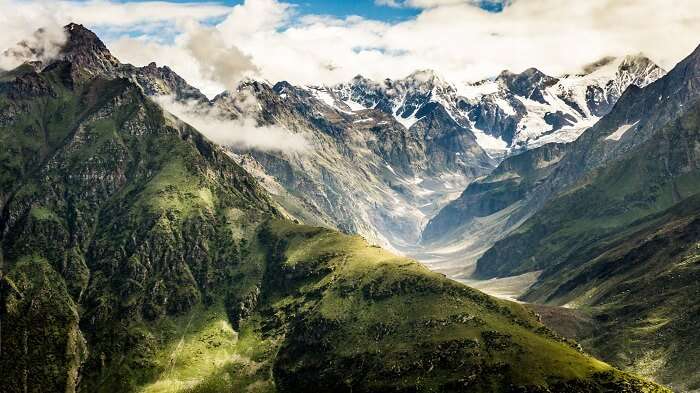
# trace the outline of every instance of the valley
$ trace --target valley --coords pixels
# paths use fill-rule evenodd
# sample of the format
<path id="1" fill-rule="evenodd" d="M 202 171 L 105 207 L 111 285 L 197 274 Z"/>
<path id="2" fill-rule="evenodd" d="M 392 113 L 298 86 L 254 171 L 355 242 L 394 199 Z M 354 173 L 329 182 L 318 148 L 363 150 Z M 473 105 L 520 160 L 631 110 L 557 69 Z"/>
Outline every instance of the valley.
<path id="1" fill-rule="evenodd" d="M 118 60 L 92 30 L 73 22 L 63 28 L 67 38 L 57 56 L 45 62 L 28 62 L 0 74 L 0 344 L 0 379 L 6 392 L 307 392 L 310 385 L 320 392 L 688 392 L 697 390 L 698 260 L 700 201 L 700 48 L 668 72 L 643 55 L 601 59 L 576 75 L 549 76 L 532 67 L 520 73 L 496 70 L 493 78 L 471 83 L 450 83 L 431 70 L 416 71 L 404 78 L 376 81 L 360 76 L 336 85 L 305 85 L 246 78 L 211 99 L 164 65 L 131 66 Z"/>

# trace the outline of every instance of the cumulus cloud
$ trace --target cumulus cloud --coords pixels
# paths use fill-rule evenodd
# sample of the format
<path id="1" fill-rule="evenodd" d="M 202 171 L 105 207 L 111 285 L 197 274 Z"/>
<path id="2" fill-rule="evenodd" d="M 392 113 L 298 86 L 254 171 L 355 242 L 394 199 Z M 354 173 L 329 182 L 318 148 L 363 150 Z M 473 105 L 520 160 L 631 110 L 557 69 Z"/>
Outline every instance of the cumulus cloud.
<path id="1" fill-rule="evenodd" d="M 46 62 L 56 57 L 65 43 L 66 39 L 65 30 L 52 25 L 48 27 L 36 30 L 29 36 L 23 39 L 13 46 L 0 53 L 0 70 L 10 70 L 22 64 L 27 61 L 33 61 Z"/>
<path id="2" fill-rule="evenodd" d="M 512 0 L 375 0 L 375 4 L 382 6 L 387 6 L 395 8 L 403 8 L 407 7 L 414 8 L 431 8 L 440 6 L 455 5 L 465 5 L 463 4 L 474 5 L 484 7 L 494 7 L 499 6 L 499 8 L 512 4 Z"/>
<path id="3" fill-rule="evenodd" d="M 233 90 L 243 76 L 255 74 L 259 71 L 252 61 L 251 57 L 243 53 L 234 45 L 225 42 L 220 31 L 213 28 L 194 27 L 190 29 L 186 39 L 185 48 L 197 61 L 201 74 L 208 79 L 221 84 L 229 90 Z"/>
<path id="4" fill-rule="evenodd" d="M 451 80 L 477 80 L 496 75 L 505 68 L 517 72 L 533 66 L 553 75 L 580 71 L 583 66 L 606 56 L 618 56 L 641 52 L 669 68 L 696 47 L 700 36 L 700 2 L 693 0 L 679 0 L 671 6 L 662 0 L 590 0 L 584 1 L 538 0 L 515 1 L 501 13 L 490 13 L 474 6 L 472 1 L 444 0 L 410 0 L 401 4 L 424 8 L 416 18 L 398 23 L 388 23 L 353 17 L 343 19 L 313 16 L 300 17 L 293 25 L 278 29 L 261 29 L 244 37 L 229 34 L 226 38 L 240 42 L 240 48 L 251 55 L 265 77 L 272 80 L 286 79 L 303 83 L 331 83 L 345 80 L 359 73 L 375 79 L 403 77 L 416 69 L 432 68 Z M 219 28 L 238 22 L 232 15 Z M 262 13 L 257 16 L 264 20 L 267 16 Z"/>
<path id="5" fill-rule="evenodd" d="M 48 3 L 41 7 L 33 8 L 23 8 L 15 9 L 15 1 L 0 0 L 0 26 L 2 26 L 2 34 L 0 34 L 0 69 L 10 69 L 28 60 L 45 60 L 57 54 L 65 40 L 65 35 L 52 5 Z M 36 30 L 42 26 L 41 32 Z"/>
<path id="6" fill-rule="evenodd" d="M 257 122 L 251 117 L 244 116 L 232 120 L 215 108 L 207 107 L 205 108 L 195 103 L 184 103 L 167 96 L 161 96 L 155 100 L 166 110 L 192 126 L 214 142 L 222 145 L 244 150 L 251 149 L 265 151 L 273 151 L 291 153 L 302 153 L 310 149 L 310 144 L 303 135 L 294 133 L 280 126 L 258 126 Z M 248 108 L 256 106 L 255 97 L 250 98 L 241 102 Z"/>
<path id="7" fill-rule="evenodd" d="M 168 65 L 210 95 L 231 86 L 240 76 L 257 70 L 260 77 L 272 81 L 284 80 L 305 84 L 328 84 L 346 81 L 359 73 L 374 79 L 403 77 L 418 69 L 434 69 L 450 81 L 473 81 L 496 75 L 505 69 L 517 72 L 535 66 L 550 75 L 578 72 L 586 65 L 608 56 L 618 56 L 642 52 L 666 68 L 671 67 L 695 48 L 700 40 L 700 3 L 696 0 L 677 0 L 670 4 L 665 0 L 597 0 L 575 1 L 545 0 L 375 0 L 386 6 L 416 7 L 420 13 L 414 18 L 398 22 L 389 22 L 356 17 L 339 18 L 330 16 L 300 14 L 300 9 L 281 0 L 249 0 L 233 7 L 211 4 L 196 7 L 187 3 L 142 2 L 125 4 L 114 1 L 101 0 L 84 2 L 60 2 L 46 3 L 53 13 L 63 18 L 68 15 L 89 26 L 112 26 L 113 31 L 135 29 L 145 33 L 138 37 L 110 37 L 107 43 L 121 60 L 142 65 L 154 60 Z M 22 7 L 1 14 L 11 23 L 17 13 L 31 15 L 22 22 L 35 27 L 41 18 L 30 18 L 40 7 L 26 7 L 26 3 L 39 4 L 35 1 L 21 2 Z M 499 13 L 491 13 L 473 5 L 477 4 L 512 4 Z M 165 23 L 177 30 L 173 39 L 163 40 L 157 27 Z M 214 26 L 196 28 L 192 26 L 215 17 L 222 21 Z M 4 5 L 17 2 L 5 0 Z"/>

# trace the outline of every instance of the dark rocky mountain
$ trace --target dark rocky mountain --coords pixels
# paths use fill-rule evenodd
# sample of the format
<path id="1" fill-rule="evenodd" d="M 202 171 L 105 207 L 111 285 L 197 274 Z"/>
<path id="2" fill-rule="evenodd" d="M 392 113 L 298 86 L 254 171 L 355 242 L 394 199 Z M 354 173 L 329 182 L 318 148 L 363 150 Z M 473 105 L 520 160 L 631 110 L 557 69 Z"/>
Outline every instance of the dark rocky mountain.
<path id="1" fill-rule="evenodd" d="M 57 57 L 71 64 L 74 80 L 78 81 L 87 80 L 99 76 L 110 78 L 120 77 L 132 80 L 140 86 L 146 94 L 153 96 L 158 95 L 172 95 L 181 100 L 193 100 L 203 102 L 208 102 L 207 98 L 197 89 L 191 86 L 182 78 L 166 66 L 158 67 L 154 62 L 144 67 L 135 67 L 129 64 L 124 64 L 114 57 L 105 45 L 93 32 L 81 25 L 72 23 L 65 28 L 67 40 Z"/>
<path id="2" fill-rule="evenodd" d="M 663 77 L 643 88 L 631 85 L 624 92 L 612 111 L 572 143 L 563 145 L 545 145 L 520 156 L 508 158 L 489 176 L 472 185 L 460 197 L 445 208 L 445 212 L 437 215 L 426 227 L 422 237 L 425 244 L 447 244 L 463 248 L 463 253 L 471 256 L 460 263 L 469 273 L 475 260 L 495 242 L 507 235 L 538 210 L 552 197 L 563 192 L 597 168 L 625 156 L 647 141 L 654 132 L 681 113 L 683 107 L 698 98 L 694 86 L 695 75 L 692 64 L 696 56 L 695 52 Z M 478 205 L 487 205 L 495 207 L 476 216 L 472 213 L 474 193 L 485 188 L 487 192 L 476 196 Z M 483 239 L 478 245 L 468 244 L 462 240 L 470 238 Z M 506 204 L 501 203 L 503 194 L 510 196 Z"/>
<path id="3" fill-rule="evenodd" d="M 446 202 L 456 197 L 459 189 L 491 171 L 497 158 L 517 144 L 514 140 L 525 136 L 524 123 L 529 124 L 529 131 L 537 141 L 540 136 L 566 141 L 578 136 L 584 126 L 598 119 L 593 113 L 607 113 L 606 102 L 613 102 L 630 83 L 645 85 L 664 72 L 641 55 L 611 61 L 591 68 L 586 75 L 552 78 L 534 69 L 518 74 L 505 72 L 495 81 L 487 81 L 464 88 L 472 97 L 465 99 L 459 87 L 446 82 L 432 71 L 418 71 L 404 79 L 375 82 L 359 76 L 348 83 L 330 87 L 294 86 L 285 82 L 272 86 L 262 82 L 248 81 L 235 92 L 226 93 L 214 99 L 214 105 L 235 117 L 255 117 L 260 124 L 277 125 L 311 139 L 311 154 L 291 154 L 278 152 L 238 151 L 239 161 L 258 177 L 283 205 L 300 217 L 320 217 L 322 223 L 353 233 L 360 233 L 372 242 L 413 254 L 420 231 Z M 252 112 L 243 115 L 241 109 L 252 97 L 259 103 Z M 587 91 L 594 88 L 599 92 L 586 99 Z M 532 99 L 537 94 L 547 101 L 543 103 Z M 492 235 L 483 238 L 492 242 Z"/>
<path id="4" fill-rule="evenodd" d="M 606 333 L 599 337 L 589 337 L 588 347 L 619 366 L 645 374 L 682 391 L 697 389 L 696 370 L 692 365 L 698 356 L 697 339 L 689 332 L 700 323 L 691 304 L 697 289 L 686 280 L 694 274 L 694 227 L 696 196 L 700 189 L 697 152 L 698 138 L 700 48 L 662 78 L 643 88 L 629 87 L 608 114 L 573 143 L 565 145 L 548 145 L 506 160 L 488 177 L 469 186 L 462 196 L 429 224 L 424 237 L 428 241 L 439 237 L 438 232 L 463 228 L 469 231 L 486 217 L 500 217 L 508 234 L 496 242 L 478 261 L 475 275 L 484 278 L 511 276 L 542 271 L 538 279 L 523 296 L 522 300 L 584 308 L 593 314 Z M 620 340 L 613 340 L 610 332 L 620 333 Z"/>
<path id="5" fill-rule="evenodd" d="M 276 126 L 305 137 L 311 147 L 307 152 L 244 150 L 232 148 L 240 163 L 261 179 L 268 189 L 287 210 L 303 217 L 313 216 L 321 218 L 326 224 L 350 233 L 358 233 L 375 243 L 396 249 L 416 242 L 423 222 L 470 181 L 491 171 L 496 163 L 478 144 L 470 130 L 457 123 L 439 102 L 420 106 L 421 119 L 407 127 L 390 112 L 374 108 L 352 110 L 338 95 L 327 89 L 294 86 L 284 82 L 271 86 L 264 82 L 246 81 L 234 92 L 223 93 L 213 100 L 214 107 L 233 118 L 255 118 L 258 124 Z M 411 90 L 409 100 L 430 99 L 430 83 Z"/>
<path id="6" fill-rule="evenodd" d="M 120 74 L 126 70 L 83 30 L 61 58 L 41 66 L 20 67 L 0 78 L 0 212 L 0 380 L 6 392 L 241 392 L 301 392 L 311 386 L 321 392 L 458 391 L 666 392 L 662 387 L 617 370 L 581 352 L 575 343 L 554 334 L 523 306 L 493 298 L 431 272 L 414 261 L 392 255 L 355 237 L 324 229 L 301 226 L 285 219 L 279 208 L 253 178 L 221 148 L 147 98 L 148 87 Z"/>

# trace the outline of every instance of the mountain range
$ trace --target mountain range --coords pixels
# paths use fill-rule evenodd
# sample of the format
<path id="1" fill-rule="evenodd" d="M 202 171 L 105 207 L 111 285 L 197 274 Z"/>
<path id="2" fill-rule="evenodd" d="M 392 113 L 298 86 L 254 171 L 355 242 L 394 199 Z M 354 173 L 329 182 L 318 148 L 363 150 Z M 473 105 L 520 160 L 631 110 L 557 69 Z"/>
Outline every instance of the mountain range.
<path id="1" fill-rule="evenodd" d="M 0 244 L 0 377 L 7 392 L 304 392 L 309 391 L 374 392 L 660 392 L 668 389 L 637 376 L 636 372 L 679 390 L 697 389 L 696 308 L 691 294 L 697 293 L 695 242 L 695 142 L 698 57 L 695 53 L 667 74 L 643 56 L 604 60 L 575 76 L 550 77 L 534 69 L 461 86 L 446 83 L 432 71 L 419 71 L 402 80 L 373 82 L 359 76 L 348 83 L 325 87 L 248 80 L 210 100 L 167 67 L 135 67 L 118 61 L 94 33 L 78 24 L 66 25 L 68 40 L 56 60 L 27 63 L 0 76 Z M 460 246 L 449 272 L 474 269 L 476 277 L 489 278 L 538 272 L 538 279 L 521 297 L 542 308 L 496 299 L 389 251 L 418 254 L 452 244 Z M 304 138 L 306 148 L 288 149 L 215 144 L 181 118 L 237 124 L 252 119 L 260 133 L 273 128 Z M 574 317 L 589 320 L 591 328 L 566 329 Z M 464 246 L 466 236 L 479 239 L 479 246 Z M 168 111 L 176 105 L 186 108 L 181 114 Z"/>
<path id="2" fill-rule="evenodd" d="M 380 83 L 358 76 L 348 83 L 329 87 L 297 86 L 282 82 L 272 85 L 263 81 L 244 81 L 234 92 L 226 92 L 213 99 L 211 104 L 225 114 L 233 112 L 233 117 L 254 117 L 259 124 L 280 126 L 294 133 L 303 133 L 313 147 L 310 154 L 285 151 L 250 151 L 233 148 L 240 164 L 259 178 L 265 186 L 285 207 L 301 216 L 320 218 L 322 223 L 349 233 L 359 233 L 372 242 L 402 252 L 413 253 L 426 225 L 448 201 L 455 199 L 469 183 L 490 173 L 503 158 L 535 147 L 550 140 L 565 142 L 573 140 L 588 126 L 609 111 L 623 90 L 634 83 L 643 86 L 663 75 L 664 71 L 643 56 L 631 56 L 621 59 L 608 59 L 587 69 L 587 74 L 552 79 L 533 68 L 517 75 L 505 71 L 495 79 L 472 84 L 455 85 L 444 81 L 432 71 L 419 71 L 401 80 L 386 80 Z M 250 110 L 243 104 L 252 97 L 260 104 Z"/>

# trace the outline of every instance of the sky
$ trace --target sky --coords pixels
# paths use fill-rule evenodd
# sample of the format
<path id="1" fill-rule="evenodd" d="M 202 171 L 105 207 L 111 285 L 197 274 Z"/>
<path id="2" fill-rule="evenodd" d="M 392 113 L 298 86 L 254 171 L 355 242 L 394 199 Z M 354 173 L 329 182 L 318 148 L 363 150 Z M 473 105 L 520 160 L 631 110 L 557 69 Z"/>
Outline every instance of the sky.
<path id="1" fill-rule="evenodd" d="M 60 41 L 62 26 L 71 21 L 83 24 L 97 33 L 119 60 L 141 66 L 152 62 L 169 66 L 210 97 L 225 89 L 232 89 L 245 76 L 274 82 L 284 80 L 300 84 L 331 84 L 344 82 L 359 74 L 372 79 L 401 78 L 419 69 L 432 69 L 449 82 L 460 83 L 493 77 L 505 69 L 517 72 L 534 66 L 551 75 L 579 72 L 586 65 L 604 57 L 643 53 L 668 70 L 700 44 L 700 0 L 243 0 L 205 1 L 88 0 L 82 1 L 0 0 L 0 50 L 11 47 L 18 41 L 31 37 L 36 28 L 43 27 L 54 37 L 49 45 Z M 0 67 L 7 68 L 11 65 L 0 63 Z"/>

